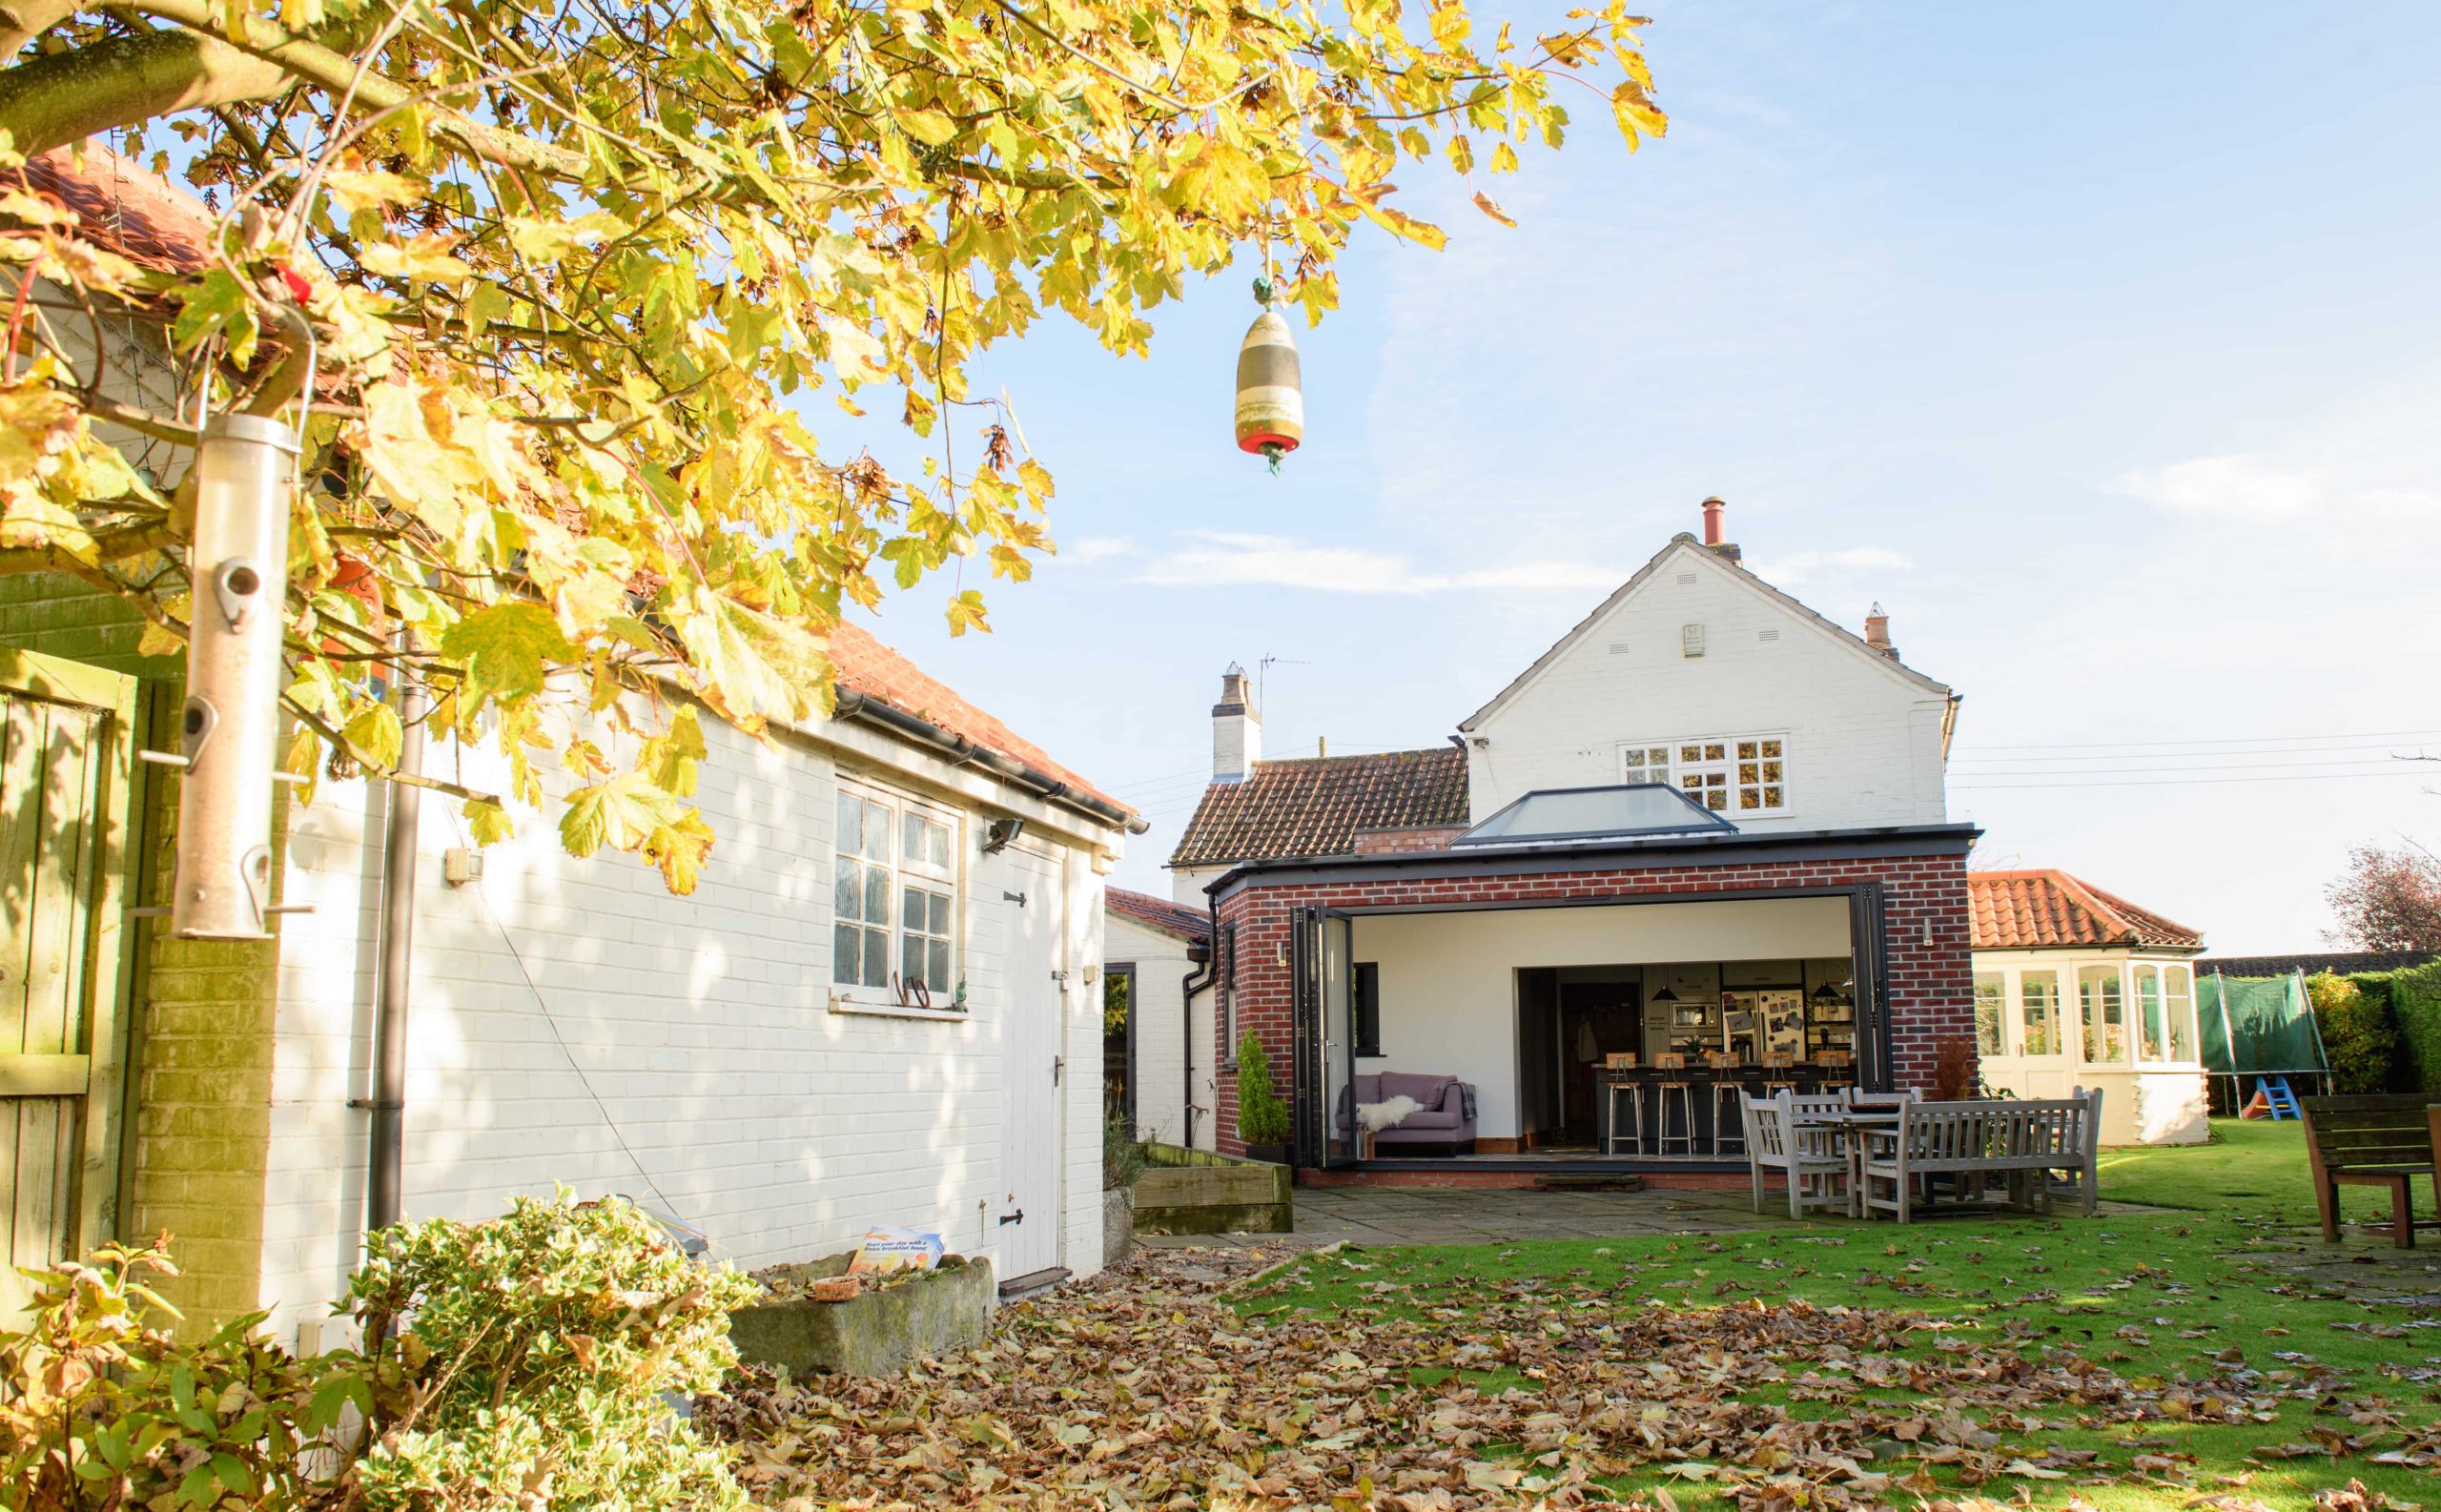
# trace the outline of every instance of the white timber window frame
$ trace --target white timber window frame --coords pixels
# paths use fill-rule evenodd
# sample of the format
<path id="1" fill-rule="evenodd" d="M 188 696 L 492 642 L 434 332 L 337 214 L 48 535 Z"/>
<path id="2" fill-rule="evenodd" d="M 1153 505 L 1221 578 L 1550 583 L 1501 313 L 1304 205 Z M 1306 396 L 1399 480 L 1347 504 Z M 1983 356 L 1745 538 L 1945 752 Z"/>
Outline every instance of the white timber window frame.
<path id="1" fill-rule="evenodd" d="M 1781 817 L 1795 811 L 1794 788 L 1788 780 L 1792 743 L 1786 731 L 1756 732 L 1627 742 L 1619 746 L 1621 781 L 1626 784 L 1659 783 L 1674 787 L 1710 810 L 1730 817 Z"/>
<path id="2" fill-rule="evenodd" d="M 867 782 L 843 780 L 836 785 L 831 973 L 834 993 L 853 1004 L 954 1011 L 962 962 L 960 919 L 965 855 L 963 816 L 958 810 Z"/>

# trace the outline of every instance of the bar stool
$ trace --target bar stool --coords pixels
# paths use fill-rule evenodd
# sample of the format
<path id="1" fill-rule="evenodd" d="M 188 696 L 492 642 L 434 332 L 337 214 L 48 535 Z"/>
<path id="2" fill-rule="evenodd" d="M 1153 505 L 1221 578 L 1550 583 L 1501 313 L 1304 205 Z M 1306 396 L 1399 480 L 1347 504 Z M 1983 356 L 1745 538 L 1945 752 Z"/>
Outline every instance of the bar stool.
<path id="1" fill-rule="evenodd" d="M 1800 1094 L 1800 1089 L 1794 1077 L 1794 1056 L 1785 1052 L 1769 1053 L 1761 1060 L 1764 1069 L 1763 1096 L 1767 1101 L 1785 1090 L 1793 1096 Z M 1783 1073 L 1775 1077 L 1774 1072 Z"/>
<path id="2" fill-rule="evenodd" d="M 1656 1154 L 1667 1156 L 1673 1137 L 1680 1147 L 1680 1154 L 1691 1156 L 1693 1153 L 1692 1083 L 1682 1074 L 1674 1077 L 1666 1073 L 1685 1072 L 1686 1057 L 1678 1052 L 1654 1055 L 1654 1068 L 1666 1075 L 1655 1084 L 1656 1107 Z M 1674 1099 L 1684 1133 L 1674 1136 L 1669 1133 L 1670 1115 Z"/>
<path id="3" fill-rule="evenodd" d="M 1645 1109 L 1644 1087 L 1641 1079 L 1629 1079 L 1617 1075 L 1618 1068 L 1613 1068 L 1609 1082 L 1609 1134 L 1605 1151 L 1606 1156 L 1618 1154 L 1623 1143 L 1630 1147 L 1629 1153 L 1640 1156 L 1646 1153 L 1641 1125 Z M 1627 1117 L 1622 1123 L 1623 1108 Z"/>
<path id="4" fill-rule="evenodd" d="M 1727 1145 L 1733 1142 L 1739 1154 L 1746 1154 L 1743 1110 L 1746 1093 L 1741 1062 L 1715 1065 L 1715 1079 L 1713 1084 L 1713 1154 L 1728 1154 Z"/>

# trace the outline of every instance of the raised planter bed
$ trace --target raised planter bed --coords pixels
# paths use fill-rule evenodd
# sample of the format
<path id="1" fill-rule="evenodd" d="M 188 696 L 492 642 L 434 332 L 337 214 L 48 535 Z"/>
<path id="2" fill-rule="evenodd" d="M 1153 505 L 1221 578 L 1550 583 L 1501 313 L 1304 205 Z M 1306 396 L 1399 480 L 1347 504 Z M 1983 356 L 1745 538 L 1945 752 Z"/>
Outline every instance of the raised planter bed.
<path id="1" fill-rule="evenodd" d="M 785 1367 L 793 1374 L 829 1373 L 872 1376 L 893 1374 L 915 1358 L 966 1348 L 987 1338 L 995 1296 L 991 1262 L 984 1257 L 945 1257 L 935 1270 L 887 1279 L 868 1276 L 852 1300 L 819 1301 L 811 1295 L 817 1282 L 844 1276 L 853 1256 L 843 1254 L 797 1265 L 779 1266 L 756 1274 L 769 1289 L 764 1301 L 730 1314 L 730 1337 L 745 1362 Z"/>
<path id="2" fill-rule="evenodd" d="M 1135 1227 L 1140 1234 L 1185 1235 L 1230 1233 L 1285 1233 L 1293 1231 L 1293 1174 L 1289 1168 L 1162 1144 L 1145 1146 L 1148 1166 L 1134 1187 Z"/>

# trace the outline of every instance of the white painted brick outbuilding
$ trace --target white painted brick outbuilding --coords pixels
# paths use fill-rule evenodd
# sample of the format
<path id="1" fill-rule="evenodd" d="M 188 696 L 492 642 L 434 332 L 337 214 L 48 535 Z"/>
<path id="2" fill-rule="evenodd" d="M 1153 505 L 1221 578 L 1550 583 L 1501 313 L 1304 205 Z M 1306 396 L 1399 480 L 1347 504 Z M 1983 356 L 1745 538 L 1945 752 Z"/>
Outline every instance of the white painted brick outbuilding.
<path id="1" fill-rule="evenodd" d="M 838 1252 L 876 1224 L 936 1230 L 954 1252 L 992 1255 L 1001 1277 L 1056 1266 L 1084 1276 L 1100 1265 L 1099 968 L 1103 881 L 1123 839 L 1120 826 L 881 729 L 841 719 L 758 742 L 707 716 L 698 801 L 719 838 L 693 895 L 672 896 L 657 871 L 626 856 L 570 857 L 558 845 L 556 811 L 518 810 L 518 836 L 484 851 L 481 876 L 456 887 L 444 880 L 444 853 L 469 844 L 452 804 L 426 803 L 418 848 L 405 1123 L 405 1216 L 484 1218 L 520 1193 L 626 1194 L 707 1234 L 714 1256 L 749 1267 Z M 384 795 L 379 783 L 331 783 L 291 821 L 285 899 L 317 910 L 286 918 L 282 931 L 260 1299 L 283 1336 L 324 1315 L 358 1257 L 365 1205 L 368 1061 L 377 972 Z M 902 1007 L 890 990 L 834 983 L 833 916 L 842 788 L 944 824 L 953 835 L 954 959 L 964 1006 Z M 479 788 L 506 789 L 482 754 L 437 745 L 426 765 Z M 993 819 L 1025 821 L 1015 842 L 987 854 Z"/>

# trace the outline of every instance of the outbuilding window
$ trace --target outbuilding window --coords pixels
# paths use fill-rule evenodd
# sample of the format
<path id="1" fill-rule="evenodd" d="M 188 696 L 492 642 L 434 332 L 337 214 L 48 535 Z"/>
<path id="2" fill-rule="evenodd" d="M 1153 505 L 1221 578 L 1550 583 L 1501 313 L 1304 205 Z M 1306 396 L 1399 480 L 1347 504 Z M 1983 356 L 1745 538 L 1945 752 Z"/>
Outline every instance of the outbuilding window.
<path id="1" fill-rule="evenodd" d="M 2183 1063 L 2197 1060 L 2197 1036 L 2191 969 L 2181 964 L 2164 968 L 2164 983 L 2165 1012 L 2169 1022 L 2171 1059 Z"/>
<path id="2" fill-rule="evenodd" d="M 2085 1060 L 2090 1064 L 2125 1065 L 2127 1058 L 2122 982 L 2119 969 L 2115 965 L 2081 968 L 2079 984 L 2085 1040 Z"/>
<path id="3" fill-rule="evenodd" d="M 2060 991 L 2057 972 L 2049 971 L 2028 971 L 2020 976 L 2020 997 L 2023 1030 L 2022 1053 L 2029 1056 L 2061 1054 L 2064 1052 L 2060 1022 Z"/>
<path id="4" fill-rule="evenodd" d="M 832 980 L 837 984 L 892 993 L 903 1000 L 928 994 L 940 1006 L 948 1006 L 955 982 L 955 922 L 959 851 L 955 814 L 903 795 L 842 784 L 836 803 Z"/>
<path id="5" fill-rule="evenodd" d="M 1979 1055 L 1985 1057 L 2006 1056 L 2003 1024 L 2003 1012 L 2005 1002 L 2005 978 L 1998 972 L 1983 972 L 1975 975 L 1975 1020 Z"/>
<path id="6" fill-rule="evenodd" d="M 2159 968 L 2149 964 L 2138 964 L 2133 971 L 2139 1028 L 2138 1047 L 2140 1062 L 2161 1062 L 2169 1059 L 2167 1022 L 2162 995 Z"/>

